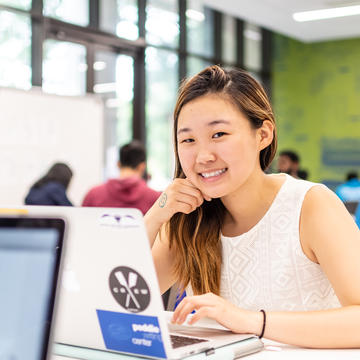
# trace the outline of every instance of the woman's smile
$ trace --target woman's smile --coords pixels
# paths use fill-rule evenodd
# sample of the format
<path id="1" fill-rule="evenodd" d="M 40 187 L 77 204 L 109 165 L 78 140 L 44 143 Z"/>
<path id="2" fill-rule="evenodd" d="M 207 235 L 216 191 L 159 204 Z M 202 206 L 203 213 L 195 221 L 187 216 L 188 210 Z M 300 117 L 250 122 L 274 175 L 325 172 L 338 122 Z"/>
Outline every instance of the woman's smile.
<path id="1" fill-rule="evenodd" d="M 205 182 L 213 182 L 218 180 L 224 176 L 228 169 L 226 168 L 221 168 L 223 169 L 213 170 L 207 170 L 199 173 L 201 180 Z"/>

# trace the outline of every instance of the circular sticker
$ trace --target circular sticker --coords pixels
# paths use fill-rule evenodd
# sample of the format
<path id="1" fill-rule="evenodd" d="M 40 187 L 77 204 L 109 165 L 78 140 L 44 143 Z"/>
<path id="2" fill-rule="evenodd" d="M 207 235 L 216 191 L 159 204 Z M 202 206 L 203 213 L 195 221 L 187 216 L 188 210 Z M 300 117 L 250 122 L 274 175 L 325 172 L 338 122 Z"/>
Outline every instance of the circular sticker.
<path id="1" fill-rule="evenodd" d="M 138 272 L 131 268 L 123 266 L 112 269 L 109 278 L 109 284 L 111 292 L 118 304 L 127 310 L 134 313 L 144 311 L 148 306 L 150 302 L 150 291 L 148 286 L 143 277 Z"/>

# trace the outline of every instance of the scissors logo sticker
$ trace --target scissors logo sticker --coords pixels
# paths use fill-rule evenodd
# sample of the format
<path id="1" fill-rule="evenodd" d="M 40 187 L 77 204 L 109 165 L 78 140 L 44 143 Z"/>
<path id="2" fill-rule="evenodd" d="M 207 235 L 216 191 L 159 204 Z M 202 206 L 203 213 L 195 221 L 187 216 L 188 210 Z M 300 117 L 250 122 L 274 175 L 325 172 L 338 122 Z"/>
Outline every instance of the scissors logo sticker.
<path id="1" fill-rule="evenodd" d="M 111 292 L 118 304 L 127 310 L 134 313 L 144 311 L 148 306 L 150 302 L 150 290 L 143 277 L 136 271 L 128 267 L 122 266 L 123 267 L 118 267 L 112 270 L 109 277 L 109 284 Z"/>

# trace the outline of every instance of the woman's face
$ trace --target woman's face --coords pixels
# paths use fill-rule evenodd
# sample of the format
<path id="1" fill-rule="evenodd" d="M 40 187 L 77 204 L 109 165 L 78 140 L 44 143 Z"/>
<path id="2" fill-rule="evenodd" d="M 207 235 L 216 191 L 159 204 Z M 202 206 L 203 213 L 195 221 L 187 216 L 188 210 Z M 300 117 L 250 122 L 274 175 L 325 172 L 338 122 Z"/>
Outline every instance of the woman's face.
<path id="1" fill-rule="evenodd" d="M 177 137 L 178 153 L 182 169 L 187 178 L 206 195 L 212 198 L 218 198 L 231 194 L 244 184 L 253 172 L 260 169 L 259 158 L 259 153 L 262 148 L 261 143 L 260 129 L 253 129 L 248 119 L 229 101 L 216 94 L 207 94 L 188 103 L 182 108 L 178 118 Z"/>

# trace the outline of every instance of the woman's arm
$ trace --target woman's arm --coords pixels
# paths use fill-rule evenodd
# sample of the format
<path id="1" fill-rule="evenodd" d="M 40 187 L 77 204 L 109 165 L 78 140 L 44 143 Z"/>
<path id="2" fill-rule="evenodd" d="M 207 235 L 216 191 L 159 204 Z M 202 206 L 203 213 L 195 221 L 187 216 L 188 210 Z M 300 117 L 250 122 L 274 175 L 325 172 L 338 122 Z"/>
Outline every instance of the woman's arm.
<path id="1" fill-rule="evenodd" d="M 187 214 L 193 211 L 203 203 L 204 198 L 200 191 L 186 179 L 175 179 L 163 193 L 146 214 L 144 218 L 148 236 L 152 250 L 153 258 L 159 282 L 161 293 L 165 292 L 175 281 L 172 270 L 173 260 L 173 255 L 169 247 L 169 240 L 164 229 L 163 225 L 168 222 L 175 213 L 180 212 Z"/>
<path id="2" fill-rule="evenodd" d="M 360 347 L 360 232 L 351 216 L 341 201 L 333 192 L 322 186 L 316 186 L 309 190 L 304 200 L 300 222 L 300 235 L 303 252 L 313 261 L 319 263 L 330 282 L 342 306 L 336 309 L 306 312 L 268 312 L 268 325 L 265 333 L 266 337 L 279 341 L 300 346 L 320 348 L 337 348 Z"/>
<path id="3" fill-rule="evenodd" d="M 267 318 L 264 336 L 272 340 L 304 347 L 325 348 L 339 348 L 360 347 L 360 232 L 353 220 L 337 196 L 326 188 L 317 186 L 311 189 L 304 200 L 301 217 L 300 230 L 301 243 L 306 256 L 319 263 L 331 283 L 342 306 L 336 309 L 316 311 L 296 312 L 287 311 L 281 312 L 266 312 Z M 193 309 L 197 310 L 192 322 L 196 322 L 200 318 L 206 316 L 213 318 L 235 332 L 260 334 L 262 328 L 263 318 L 260 312 L 247 311 L 234 306 L 227 301 L 213 294 L 208 294 L 184 299 L 175 312 L 173 320 L 181 324 Z"/>

